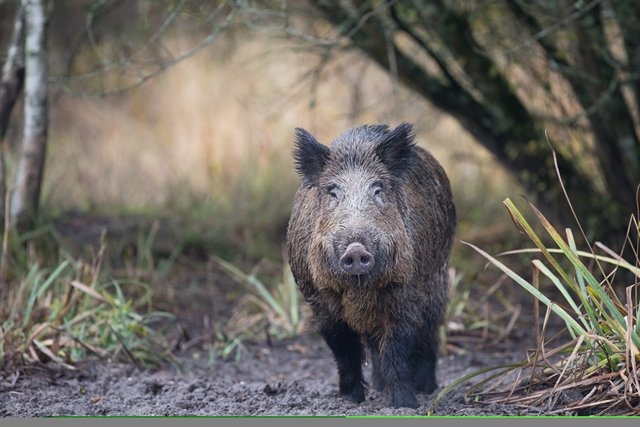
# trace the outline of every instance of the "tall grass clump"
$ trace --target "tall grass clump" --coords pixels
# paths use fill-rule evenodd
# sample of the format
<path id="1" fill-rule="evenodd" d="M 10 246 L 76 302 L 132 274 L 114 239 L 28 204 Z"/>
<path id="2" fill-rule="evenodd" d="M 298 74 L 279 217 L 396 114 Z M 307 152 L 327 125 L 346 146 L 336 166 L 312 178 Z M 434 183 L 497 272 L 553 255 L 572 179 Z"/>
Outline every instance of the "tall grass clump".
<path id="1" fill-rule="evenodd" d="M 522 311 L 522 305 L 507 292 L 506 280 L 502 278 L 492 283 L 488 283 L 478 272 L 460 270 L 451 267 L 449 271 L 450 297 L 444 324 L 441 329 L 440 336 L 441 350 L 445 353 L 465 354 L 469 352 L 477 351 L 488 346 L 494 348 L 501 345 L 505 337 L 509 336 L 516 326 Z"/>
<path id="2" fill-rule="evenodd" d="M 525 253 L 535 255 L 531 262 L 532 274 L 530 279 L 524 277 L 501 260 L 470 243 L 466 243 L 534 297 L 537 309 L 545 313 L 542 328 L 537 331 L 538 346 L 528 353 L 525 362 L 504 369 L 475 385 L 466 393 L 488 402 L 499 402 L 539 407 L 551 414 L 636 414 L 640 405 L 640 383 L 638 367 L 640 342 L 638 281 L 640 273 L 637 245 L 640 227 L 637 216 L 632 216 L 626 240 L 633 259 L 628 260 L 598 241 L 592 246 L 585 239 L 588 250 L 579 250 L 572 229 L 565 229 L 562 234 L 531 202 L 526 203 L 544 232 L 539 232 L 512 200 L 506 199 L 504 204 L 516 225 L 534 244 L 534 248 L 511 251 L 502 255 Z M 546 332 L 552 316 L 557 316 L 565 328 L 551 337 Z M 627 283 L 619 281 L 621 276 L 634 278 Z"/>
<path id="3" fill-rule="evenodd" d="M 160 318 L 170 316 L 166 313 L 154 312 L 151 307 L 151 290 L 148 285 L 134 278 L 117 278 L 103 267 L 105 248 L 104 244 L 90 261 L 74 258 L 57 246 L 51 233 L 45 231 L 38 239 L 25 240 L 19 236 L 2 256 L 10 259 L 2 273 L 3 278 L 2 306 L 0 312 L 0 367 L 17 370 L 25 363 L 52 363 L 70 369 L 77 363 L 90 356 L 113 361 L 131 362 L 140 367 L 158 364 L 170 359 L 163 338 L 154 331 L 152 324 Z"/>
<path id="4" fill-rule="evenodd" d="M 226 273 L 243 286 L 246 291 L 245 295 L 240 299 L 238 306 L 229 322 L 231 328 L 249 335 L 257 335 L 265 331 L 268 339 L 272 337 L 279 339 L 290 337 L 294 337 L 303 330 L 305 319 L 309 317 L 304 312 L 304 305 L 296 284 L 288 264 L 283 264 L 281 278 L 275 280 L 273 284 L 269 284 L 259 279 L 255 272 L 247 274 L 235 265 L 216 257 L 217 262 Z"/>

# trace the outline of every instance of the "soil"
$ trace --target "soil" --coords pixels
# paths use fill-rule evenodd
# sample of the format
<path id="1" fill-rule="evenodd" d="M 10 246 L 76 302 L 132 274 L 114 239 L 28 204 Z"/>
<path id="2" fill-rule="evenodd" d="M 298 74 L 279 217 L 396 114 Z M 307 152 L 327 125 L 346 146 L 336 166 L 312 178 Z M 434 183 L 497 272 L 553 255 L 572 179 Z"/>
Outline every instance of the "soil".
<path id="1" fill-rule="evenodd" d="M 366 400 L 358 405 L 339 398 L 337 369 L 330 350 L 318 335 L 308 330 L 296 338 L 281 340 L 243 341 L 239 358 L 235 352 L 228 359 L 216 358 L 211 360 L 205 346 L 212 341 L 212 325 L 228 321 L 239 289 L 233 282 L 223 280 L 209 263 L 205 269 L 185 268 L 186 274 L 154 289 L 158 309 L 176 313 L 176 326 L 166 336 L 176 349 L 176 361 L 157 370 L 142 369 L 133 364 L 110 363 L 103 360 L 88 360 L 78 365 L 76 370 L 63 369 L 52 364 L 29 365 L 0 370 L 0 416 L 34 417 L 76 415 L 180 416 L 231 415 L 312 415 L 334 416 L 355 415 L 424 415 L 431 411 L 435 415 L 538 415 L 537 410 L 504 405 L 476 403 L 464 399 L 465 385 L 446 395 L 434 409 L 432 402 L 442 387 L 431 395 L 418 394 L 418 409 L 388 407 L 384 396 L 372 389 L 368 390 Z M 456 352 L 440 358 L 437 371 L 438 383 L 444 387 L 465 374 L 490 366 L 495 366 L 520 360 L 529 344 L 527 335 L 518 337 L 513 334 L 528 328 L 515 328 L 510 336 L 488 345 L 479 346 L 464 337 Z M 61 234 L 74 236 L 78 247 L 98 242 L 103 226 L 80 216 L 56 226 Z M 123 234 L 133 226 L 122 221 Z M 365 377 L 370 379 L 370 365 L 365 364 Z M 113 219 L 106 221 L 113 232 Z"/>
<path id="2" fill-rule="evenodd" d="M 338 397 L 336 367 L 329 350 L 317 335 L 307 334 L 298 338 L 273 342 L 271 346 L 265 343 L 245 343 L 239 360 L 217 360 L 209 364 L 200 352 L 191 352 L 178 359 L 178 364 L 154 371 L 142 370 L 131 365 L 113 364 L 98 361 L 86 362 L 75 371 L 63 370 L 44 365 L 28 367 L 17 374 L 0 376 L 0 416 L 36 417 L 62 415 L 197 415 L 402 415 L 424 415 L 431 409 L 434 396 L 442 389 L 430 396 L 418 395 L 419 409 L 387 407 L 384 396 L 373 390 L 368 390 L 365 402 L 356 405 Z M 438 369 L 439 383 L 445 385 L 464 374 L 489 365 L 513 361 L 517 354 L 503 354 L 478 353 L 440 358 Z M 530 410 L 503 405 L 465 402 L 461 388 L 454 391 L 443 399 L 435 409 L 433 415 L 511 415 L 538 414 Z M 365 375 L 370 375 L 370 366 L 365 364 Z"/>

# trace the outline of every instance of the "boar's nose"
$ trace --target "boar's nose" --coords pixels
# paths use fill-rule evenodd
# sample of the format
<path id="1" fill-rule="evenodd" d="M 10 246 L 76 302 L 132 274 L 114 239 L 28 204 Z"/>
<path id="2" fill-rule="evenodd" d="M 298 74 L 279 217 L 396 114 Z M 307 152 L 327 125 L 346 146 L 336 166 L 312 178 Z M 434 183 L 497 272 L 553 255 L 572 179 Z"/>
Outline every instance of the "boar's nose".
<path id="1" fill-rule="evenodd" d="M 340 268 L 347 273 L 353 275 L 359 275 L 368 273 L 372 269 L 375 264 L 375 261 L 373 255 L 367 251 L 363 244 L 355 242 L 349 245 L 340 260 Z"/>

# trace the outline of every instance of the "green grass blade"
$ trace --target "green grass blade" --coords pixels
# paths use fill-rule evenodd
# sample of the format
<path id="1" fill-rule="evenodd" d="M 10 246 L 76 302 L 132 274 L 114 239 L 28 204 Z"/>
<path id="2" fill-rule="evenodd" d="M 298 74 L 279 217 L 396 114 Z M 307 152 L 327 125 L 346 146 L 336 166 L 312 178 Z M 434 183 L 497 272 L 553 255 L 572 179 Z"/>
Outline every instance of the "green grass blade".
<path id="1" fill-rule="evenodd" d="M 578 253 L 572 231 L 568 227 L 565 231 L 567 236 L 568 243 L 571 250 L 574 254 Z M 579 285 L 580 290 L 582 294 L 586 295 L 586 290 L 584 278 L 582 274 L 579 269 L 576 269 L 576 278 Z"/>
<path id="2" fill-rule="evenodd" d="M 15 241 L 20 246 L 29 241 L 33 240 L 51 233 L 52 229 L 52 225 L 45 225 L 26 232 L 18 236 Z"/>
<path id="3" fill-rule="evenodd" d="M 441 390 L 434 399 L 426 415 L 432 415 L 442 399 L 444 397 L 456 388 L 476 377 L 491 371 L 499 370 L 501 371 L 491 377 L 499 377 L 522 366 L 522 364 L 508 364 L 504 365 L 494 366 L 484 368 L 462 376 L 458 378 Z"/>
<path id="4" fill-rule="evenodd" d="M 569 328 L 573 329 L 576 335 L 582 335 L 587 333 L 585 329 L 578 323 L 561 307 L 554 303 L 537 289 L 516 273 L 498 260 L 478 247 L 468 242 L 462 242 L 475 250 L 490 262 L 501 270 L 517 283 L 540 301 L 550 308 L 552 311 L 563 319 Z"/>
<path id="5" fill-rule="evenodd" d="M 116 293 L 116 297 L 115 301 L 117 302 L 117 307 L 121 310 L 125 307 L 126 303 L 124 295 L 120 286 L 118 282 L 114 280 L 113 285 L 114 289 L 115 288 Z"/>
<path id="6" fill-rule="evenodd" d="M 561 293 L 565 299 L 574 311 L 579 319 L 581 320 L 585 330 L 589 330 L 593 327 L 588 323 L 583 314 L 565 287 L 561 282 L 541 261 L 536 259 L 532 261 L 535 267 L 539 269 L 545 276 L 551 280 L 551 281 Z"/>
<path id="7" fill-rule="evenodd" d="M 33 307 L 37 298 L 38 291 L 39 287 L 39 282 L 35 282 L 31 290 L 25 311 L 22 323 L 22 327 L 24 328 L 31 322 L 30 318 Z"/>
<path id="8" fill-rule="evenodd" d="M 27 304 L 23 318 L 22 327 L 25 328 L 29 322 L 30 317 L 36 298 L 39 286 L 39 279 L 40 271 L 38 265 L 33 265 L 30 270 L 26 277 L 21 285 L 21 288 L 26 287 L 28 283 L 32 283 Z M 12 318 L 15 314 L 15 309 L 18 307 L 14 307 Z"/>
<path id="9" fill-rule="evenodd" d="M 602 335 L 602 331 L 599 324 L 597 315 L 593 309 L 592 305 L 587 301 L 583 301 L 583 306 L 589 317 L 592 326 L 597 333 L 597 334 Z M 583 296 L 587 296 L 588 294 L 586 289 L 585 280 L 583 275 L 580 270 L 576 268 L 575 270 L 576 274 L 576 278 L 580 289 L 580 294 Z M 579 252 L 577 248 L 573 234 L 571 230 L 567 228 L 566 231 L 567 238 L 571 251 L 578 256 Z"/>
<path id="10" fill-rule="evenodd" d="M 577 270 L 579 270 L 584 277 L 596 296 L 602 301 L 607 310 L 607 314 L 614 319 L 613 326 L 622 339 L 624 338 L 626 329 L 626 323 L 619 308 L 616 306 L 611 298 L 602 287 L 599 282 L 587 268 L 571 250 L 567 244 L 551 224 L 533 204 L 529 204 L 547 232 L 554 241 Z M 640 347 L 640 338 L 635 331 L 630 331 L 632 340 L 636 346 Z"/>
<path id="11" fill-rule="evenodd" d="M 587 282 L 592 292 L 588 292 L 591 297 L 602 301 L 607 310 L 602 311 L 602 316 L 605 317 L 615 333 L 622 338 L 625 334 L 626 324 L 620 311 L 611 298 L 606 292 L 588 269 L 573 252 L 560 235 L 551 224 L 537 208 L 532 203 L 527 202 L 540 222 L 566 258 L 570 261 L 573 266 L 583 277 Z M 567 284 L 574 284 L 569 275 L 565 272 L 544 246 L 524 217 L 510 199 L 506 199 L 504 203 L 515 221 L 521 225 L 521 226 L 539 248 Z M 573 285 L 572 289 L 580 298 L 583 305 L 594 303 L 587 296 L 582 294 L 577 286 Z M 640 339 L 635 331 L 632 331 L 632 338 L 636 344 L 640 343 Z"/>
<path id="12" fill-rule="evenodd" d="M 159 279 L 162 279 L 166 277 L 171 269 L 174 265 L 177 259 L 183 251 L 183 246 L 184 245 L 180 244 L 173 250 L 168 258 L 161 261 L 158 266 L 156 274 Z"/>
<path id="13" fill-rule="evenodd" d="M 63 261 L 49 276 L 41 285 L 38 282 L 37 278 L 31 290 L 22 324 L 23 328 L 27 326 L 30 320 L 31 313 L 37 299 L 42 296 L 51 285 L 60 275 L 69 264 L 69 261 Z"/>
<path id="14" fill-rule="evenodd" d="M 571 276 L 563 269 L 555 258 L 551 254 L 551 250 L 546 247 L 526 219 L 510 199 L 508 197 L 504 202 L 512 218 L 525 232 L 529 236 L 540 251 L 559 274 L 565 284 L 569 286 L 573 293 L 578 296 L 582 305 L 586 307 L 590 307 L 592 303 L 587 292 L 582 293 L 579 287 L 574 282 Z M 598 324 L 598 318 L 594 315 L 589 318 L 593 324 Z M 567 250 L 557 250 L 558 253 L 568 258 Z M 582 265 L 583 269 L 587 268 Z M 578 269 L 576 271 L 582 271 Z"/>
<path id="15" fill-rule="evenodd" d="M 555 258 L 554 258 L 526 219 L 511 200 L 508 198 L 503 201 L 513 219 L 525 232 L 534 243 L 540 250 L 554 268 L 560 275 L 565 284 L 571 287 L 574 293 L 578 294 L 579 292 L 571 277 L 569 275 L 560 265 Z"/>
<path id="16" fill-rule="evenodd" d="M 578 250 L 574 252 L 577 256 L 604 262 L 616 266 L 626 269 L 638 277 L 640 277 L 640 269 L 630 264 L 624 260 L 602 255 L 596 255 L 590 252 Z M 505 251 L 495 256 L 500 257 L 507 255 L 511 255 L 531 253 L 543 253 L 539 248 L 528 248 L 524 249 Z M 546 248 L 549 253 L 558 254 L 563 254 L 562 249 Z"/>
<path id="17" fill-rule="evenodd" d="M 49 276 L 43 284 L 39 292 L 39 296 L 41 296 L 50 286 L 62 273 L 66 268 L 69 264 L 69 262 L 65 260 L 58 266 L 54 272 L 49 275 Z"/>
<path id="18" fill-rule="evenodd" d="M 282 307 L 273 297 L 267 288 L 254 276 L 245 274 L 242 271 L 232 264 L 221 259 L 217 259 L 221 266 L 231 274 L 237 278 L 251 285 L 271 308 L 281 316 L 286 318 L 285 310 Z"/>

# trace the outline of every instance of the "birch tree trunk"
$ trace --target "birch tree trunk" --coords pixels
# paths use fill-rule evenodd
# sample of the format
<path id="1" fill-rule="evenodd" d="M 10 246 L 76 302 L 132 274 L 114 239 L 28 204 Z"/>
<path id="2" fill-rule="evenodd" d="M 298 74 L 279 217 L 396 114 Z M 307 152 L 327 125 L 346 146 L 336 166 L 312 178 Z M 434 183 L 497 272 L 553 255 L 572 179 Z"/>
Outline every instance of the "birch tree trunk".
<path id="1" fill-rule="evenodd" d="M 14 26 L 7 54 L 7 58 L 2 68 L 2 74 L 0 78 L 0 142 L 6 134 L 11 113 L 23 87 L 24 81 L 25 66 L 24 61 L 24 9 L 20 6 L 16 12 L 14 22 Z M 5 204 L 6 198 L 6 173 L 4 153 L 0 147 L 0 229 L 4 228 L 4 223 L 6 208 Z"/>
<path id="2" fill-rule="evenodd" d="M 10 216 L 11 227 L 21 231 L 27 230 L 32 226 L 37 214 L 43 176 L 46 150 L 48 123 L 48 90 L 47 86 L 48 72 L 48 59 L 46 41 L 47 16 L 46 15 L 45 0 L 21 0 L 25 13 L 26 34 L 25 39 L 25 88 L 24 131 L 22 149 L 16 173 L 15 186 L 11 197 Z"/>

